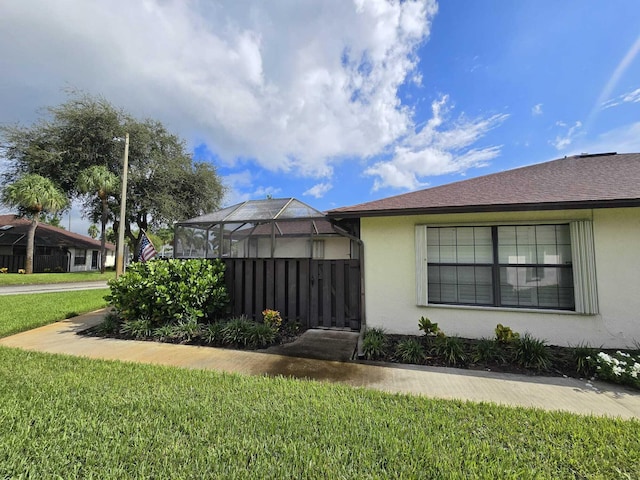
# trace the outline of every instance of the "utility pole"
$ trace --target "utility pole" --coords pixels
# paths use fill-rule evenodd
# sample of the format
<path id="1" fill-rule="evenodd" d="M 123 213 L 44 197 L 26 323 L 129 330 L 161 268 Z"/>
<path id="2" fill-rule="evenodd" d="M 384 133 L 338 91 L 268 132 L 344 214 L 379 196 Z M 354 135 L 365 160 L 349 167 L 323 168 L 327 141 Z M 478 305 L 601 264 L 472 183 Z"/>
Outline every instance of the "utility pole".
<path id="1" fill-rule="evenodd" d="M 125 133 L 125 143 L 123 165 L 121 202 L 120 211 L 120 219 L 118 231 L 117 253 L 116 262 L 116 278 L 124 273 L 124 236 L 125 226 L 126 204 L 127 184 L 128 162 L 129 138 L 129 133 Z"/>

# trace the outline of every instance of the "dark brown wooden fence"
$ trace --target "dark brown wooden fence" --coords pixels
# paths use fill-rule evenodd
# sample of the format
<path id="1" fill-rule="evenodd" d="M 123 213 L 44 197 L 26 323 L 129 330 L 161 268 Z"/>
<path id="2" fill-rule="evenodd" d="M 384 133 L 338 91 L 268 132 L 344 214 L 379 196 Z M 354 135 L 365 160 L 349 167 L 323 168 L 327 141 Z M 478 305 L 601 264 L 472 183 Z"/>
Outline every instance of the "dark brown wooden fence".
<path id="1" fill-rule="evenodd" d="M 298 321 L 303 328 L 342 328 L 359 329 L 361 316 L 360 307 L 361 281 L 359 260 L 268 259 L 226 259 L 225 281 L 231 298 L 231 315 L 243 315 L 256 320 L 262 320 L 261 312 L 265 309 L 274 309 L 279 311 L 284 321 Z"/>
<path id="2" fill-rule="evenodd" d="M 68 255 L 35 255 L 33 269 L 34 273 L 52 272 L 68 272 Z M 0 268 L 8 268 L 9 273 L 17 273 L 19 269 L 24 269 L 25 267 L 26 255 L 0 255 Z"/>

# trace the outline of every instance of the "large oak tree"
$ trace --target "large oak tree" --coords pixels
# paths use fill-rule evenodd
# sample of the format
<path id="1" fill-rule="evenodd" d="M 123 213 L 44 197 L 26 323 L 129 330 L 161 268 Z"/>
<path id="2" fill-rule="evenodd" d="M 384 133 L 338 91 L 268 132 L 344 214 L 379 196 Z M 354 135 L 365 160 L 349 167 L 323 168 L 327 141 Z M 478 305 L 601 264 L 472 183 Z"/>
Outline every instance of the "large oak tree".
<path id="1" fill-rule="evenodd" d="M 129 164 L 125 233 L 136 253 L 141 230 L 171 227 L 173 222 L 207 213 L 218 208 L 224 192 L 224 187 L 212 164 L 194 161 L 183 140 L 168 131 L 162 123 L 151 119 L 139 120 L 112 105 L 103 98 L 75 92 L 71 94 L 68 101 L 58 106 L 48 108 L 44 117 L 30 126 L 15 125 L 0 127 L 2 155 L 11 162 L 4 178 L 5 183 L 11 183 L 24 174 L 33 173 L 52 179 L 70 199 L 82 199 L 86 216 L 94 223 L 102 220 L 104 203 L 99 196 L 83 196 L 77 181 L 83 171 L 91 167 L 102 166 L 115 175 L 121 177 L 124 146 L 118 139 L 130 133 Z M 116 231 L 119 227 L 120 191 L 107 194 L 108 216 Z"/>

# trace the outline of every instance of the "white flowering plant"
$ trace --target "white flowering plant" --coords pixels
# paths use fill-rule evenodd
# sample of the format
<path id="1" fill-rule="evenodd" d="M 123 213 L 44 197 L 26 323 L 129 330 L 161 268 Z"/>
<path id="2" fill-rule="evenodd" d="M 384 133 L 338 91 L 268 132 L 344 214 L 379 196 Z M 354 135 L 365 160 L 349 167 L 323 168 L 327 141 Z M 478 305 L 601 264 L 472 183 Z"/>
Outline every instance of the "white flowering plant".
<path id="1" fill-rule="evenodd" d="M 604 352 L 600 352 L 594 357 L 588 358 L 594 364 L 596 371 L 596 376 L 600 379 L 620 384 L 627 385 L 640 389 L 640 353 L 633 354 L 620 351 L 610 354 Z"/>

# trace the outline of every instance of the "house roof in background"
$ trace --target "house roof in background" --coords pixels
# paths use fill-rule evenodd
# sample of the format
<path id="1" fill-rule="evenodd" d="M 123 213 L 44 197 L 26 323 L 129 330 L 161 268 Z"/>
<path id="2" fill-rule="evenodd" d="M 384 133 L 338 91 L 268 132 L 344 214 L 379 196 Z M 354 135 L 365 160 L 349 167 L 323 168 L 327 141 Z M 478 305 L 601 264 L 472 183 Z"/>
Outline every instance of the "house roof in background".
<path id="1" fill-rule="evenodd" d="M 93 249 L 100 249 L 100 241 L 56 227 L 43 223 L 39 223 L 36 231 L 35 242 L 36 246 Z M 0 245 L 13 245 L 26 246 L 27 240 L 27 234 L 31 223 L 29 220 L 12 215 L 0 215 Z M 106 245 L 107 250 L 115 250 L 115 245 L 108 243 Z"/>
<path id="2" fill-rule="evenodd" d="M 328 215 L 334 218 L 355 218 L 359 217 L 438 213 L 449 213 L 567 209 L 582 208 L 601 208 L 623 206 L 640 206 L 640 154 L 603 153 L 578 155 L 497 173 L 351 206 L 329 210 Z"/>

